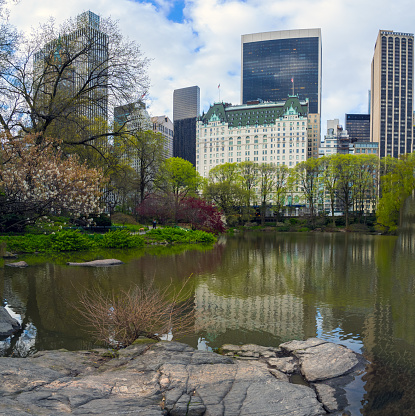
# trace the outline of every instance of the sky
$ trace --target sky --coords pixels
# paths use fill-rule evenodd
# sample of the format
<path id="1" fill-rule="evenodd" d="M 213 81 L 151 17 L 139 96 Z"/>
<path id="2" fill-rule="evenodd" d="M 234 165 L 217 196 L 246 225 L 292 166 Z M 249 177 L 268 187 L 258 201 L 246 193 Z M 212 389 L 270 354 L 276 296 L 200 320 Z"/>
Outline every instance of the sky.
<path id="1" fill-rule="evenodd" d="M 322 28 L 322 134 L 326 132 L 326 120 L 338 119 L 343 126 L 345 113 L 368 113 L 368 91 L 370 87 L 370 66 L 379 29 L 408 33 L 415 33 L 415 9 L 412 1 L 406 0 L 346 0 L 174 0 L 70 0 L 21 0 L 10 5 L 10 21 L 19 31 L 26 32 L 53 17 L 59 23 L 70 17 L 74 17 L 88 9 L 104 18 L 110 17 L 118 21 L 123 35 L 141 44 L 141 50 L 151 61 L 148 71 L 151 83 L 149 93 L 145 98 L 149 113 L 154 116 L 167 115 L 172 119 L 173 90 L 198 84 L 201 94 L 201 110 L 207 111 L 210 105 L 219 100 L 240 105 L 241 35 L 246 34 L 280 30 Z"/>

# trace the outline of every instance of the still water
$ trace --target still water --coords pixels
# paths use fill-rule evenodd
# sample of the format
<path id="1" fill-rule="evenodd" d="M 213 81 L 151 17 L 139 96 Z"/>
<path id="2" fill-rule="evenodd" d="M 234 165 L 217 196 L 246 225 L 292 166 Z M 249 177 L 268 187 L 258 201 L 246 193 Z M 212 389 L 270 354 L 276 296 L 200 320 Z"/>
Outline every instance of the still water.
<path id="1" fill-rule="evenodd" d="M 93 347 L 93 341 L 83 330 L 74 306 L 81 291 L 94 287 L 115 291 L 154 280 L 158 286 L 179 285 L 190 275 L 196 313 L 196 327 L 202 329 L 183 340 L 194 347 L 209 349 L 218 347 L 225 343 L 252 343 L 275 346 L 287 340 L 317 337 L 345 345 L 362 354 L 370 361 L 365 373 L 349 387 L 350 412 L 354 415 L 415 415 L 415 231 L 409 226 L 397 237 L 340 233 L 300 233 L 248 232 L 220 238 L 213 249 L 177 248 L 167 253 L 160 248 L 149 252 L 139 251 L 111 252 L 108 256 L 122 259 L 126 264 L 111 268 L 75 268 L 66 266 L 66 261 L 91 259 L 82 255 L 62 258 L 22 257 L 31 266 L 25 269 L 0 268 L 0 294 L 9 310 L 22 320 L 25 329 L 13 337 L 0 342 L 0 355 L 24 355 L 38 350 L 64 348 L 72 350 Z"/>

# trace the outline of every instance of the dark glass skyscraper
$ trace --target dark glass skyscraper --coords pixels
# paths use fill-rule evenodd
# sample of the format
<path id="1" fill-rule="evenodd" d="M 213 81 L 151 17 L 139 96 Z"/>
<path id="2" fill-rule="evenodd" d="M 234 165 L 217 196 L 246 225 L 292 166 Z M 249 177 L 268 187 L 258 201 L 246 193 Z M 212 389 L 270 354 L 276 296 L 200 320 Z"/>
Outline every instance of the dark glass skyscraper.
<path id="1" fill-rule="evenodd" d="M 370 114 L 345 114 L 345 129 L 347 130 L 351 143 L 358 142 L 370 142 Z"/>
<path id="2" fill-rule="evenodd" d="M 277 101 L 286 100 L 289 95 L 298 95 L 301 100 L 309 99 L 309 112 L 321 114 L 321 29 L 305 29 L 303 30 L 293 30 L 269 32 L 245 35 L 242 36 L 242 61 L 241 94 L 242 104 L 258 98 L 267 101 Z"/>
<path id="3" fill-rule="evenodd" d="M 173 97 L 173 118 L 174 128 L 173 151 L 173 156 L 182 158 L 189 161 L 194 165 L 196 165 L 196 119 L 199 115 L 200 109 L 200 90 L 198 86 L 193 86 L 174 90 Z"/>

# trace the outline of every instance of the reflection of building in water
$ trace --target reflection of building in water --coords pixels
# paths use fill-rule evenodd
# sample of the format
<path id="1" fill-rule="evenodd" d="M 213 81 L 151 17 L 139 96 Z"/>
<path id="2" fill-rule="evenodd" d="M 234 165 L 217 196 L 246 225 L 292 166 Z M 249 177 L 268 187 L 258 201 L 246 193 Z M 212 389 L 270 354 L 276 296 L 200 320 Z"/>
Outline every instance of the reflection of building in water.
<path id="1" fill-rule="evenodd" d="M 219 295 L 209 289 L 208 284 L 203 283 L 198 285 L 195 291 L 196 319 L 196 326 L 204 329 L 209 333 L 223 333 L 230 330 L 264 331 L 276 336 L 286 339 L 304 339 L 304 307 L 302 299 L 289 294 L 271 294 L 253 295 L 248 297 L 224 296 Z"/>

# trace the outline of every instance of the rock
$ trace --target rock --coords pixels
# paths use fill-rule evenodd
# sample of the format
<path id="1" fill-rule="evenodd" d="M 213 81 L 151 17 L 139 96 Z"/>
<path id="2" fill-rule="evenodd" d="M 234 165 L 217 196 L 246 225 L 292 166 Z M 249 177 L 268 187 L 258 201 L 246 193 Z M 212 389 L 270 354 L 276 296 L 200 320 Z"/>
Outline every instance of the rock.
<path id="1" fill-rule="evenodd" d="M 115 259 L 105 259 L 101 260 L 97 260 L 86 262 L 80 263 L 68 262 L 67 265 L 72 266 L 96 267 L 106 267 L 110 266 L 123 264 L 123 262 L 119 260 Z"/>
<path id="2" fill-rule="evenodd" d="M 268 371 L 277 379 L 282 381 L 289 382 L 289 377 L 284 373 L 276 369 L 271 369 L 271 367 Z"/>
<path id="3" fill-rule="evenodd" d="M 307 381 L 310 382 L 329 379 L 346 374 L 351 371 L 359 362 L 359 360 L 356 353 L 343 346 L 331 343 L 325 342 L 320 344 L 316 343 L 312 346 L 301 349 L 297 349 L 291 352 L 293 355 L 298 358 L 301 368 L 301 372 Z"/>
<path id="4" fill-rule="evenodd" d="M 0 338 L 5 338 L 11 335 L 15 332 L 19 330 L 21 327 L 19 323 L 16 319 L 12 318 L 8 312 L 4 307 L 0 307 Z"/>
<path id="5" fill-rule="evenodd" d="M 299 371 L 299 367 L 298 360 L 296 360 L 292 357 L 284 357 L 280 358 L 270 358 L 266 360 L 269 366 L 276 367 L 279 371 L 287 374 L 291 374 L 295 373 Z"/>
<path id="6" fill-rule="evenodd" d="M 8 253 L 7 250 L 3 256 L 4 259 L 16 259 L 18 256 L 16 254 L 9 252 Z"/>
<path id="7" fill-rule="evenodd" d="M 314 390 L 308 387 L 291 384 L 271 374 L 265 362 L 255 361 L 255 365 L 209 352 L 197 351 L 187 345 L 174 342 L 160 342 L 156 344 L 136 345 L 120 350 L 118 358 L 102 358 L 102 351 L 78 352 L 52 351 L 41 352 L 30 358 L 0 358 L 0 397 L 0 414 L 27 415 L 32 414 L 53 415 L 62 414 L 85 415 L 133 414 L 146 416 L 183 415 L 200 416 L 267 415 L 314 416 L 325 414 L 322 404 L 318 401 Z"/>
<path id="8" fill-rule="evenodd" d="M 11 267 L 21 268 L 28 267 L 28 264 L 24 261 L 18 261 L 20 262 L 8 263 L 7 262 L 6 266 Z"/>
<path id="9" fill-rule="evenodd" d="M 289 342 L 284 343 L 280 345 L 280 348 L 284 351 L 288 353 L 292 353 L 296 351 L 297 350 L 304 350 L 311 347 L 327 343 L 328 342 L 317 338 L 310 338 L 305 341 L 294 340 Z"/>

